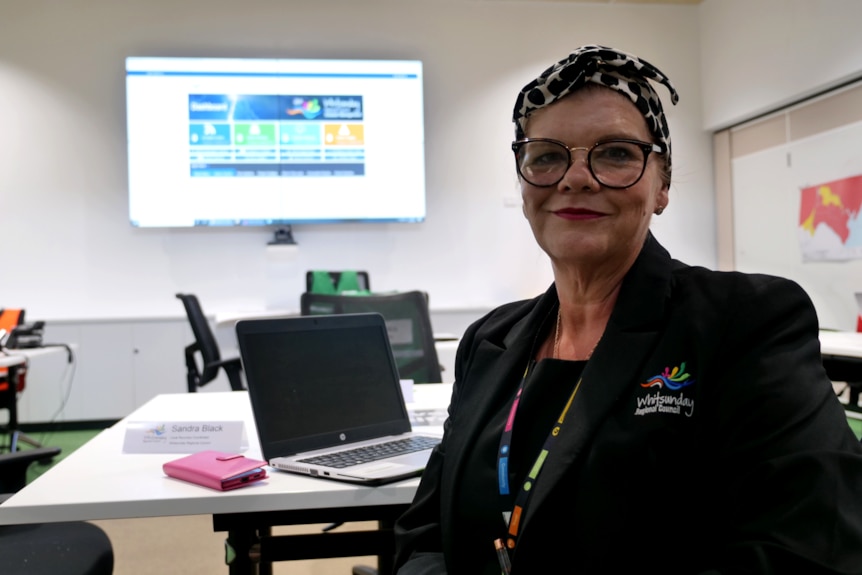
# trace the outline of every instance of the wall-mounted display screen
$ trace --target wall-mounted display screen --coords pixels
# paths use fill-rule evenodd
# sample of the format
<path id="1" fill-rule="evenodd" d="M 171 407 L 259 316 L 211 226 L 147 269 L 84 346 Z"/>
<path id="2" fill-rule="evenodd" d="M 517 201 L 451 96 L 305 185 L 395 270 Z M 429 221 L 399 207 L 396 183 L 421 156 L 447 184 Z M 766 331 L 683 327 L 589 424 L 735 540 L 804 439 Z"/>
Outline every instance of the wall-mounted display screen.
<path id="1" fill-rule="evenodd" d="M 425 218 L 425 184 L 422 62 L 405 60 L 337 60 L 128 57 L 126 61 L 126 79 L 129 205 L 131 224 L 142 227 L 222 226 L 346 222 L 420 222 Z"/>

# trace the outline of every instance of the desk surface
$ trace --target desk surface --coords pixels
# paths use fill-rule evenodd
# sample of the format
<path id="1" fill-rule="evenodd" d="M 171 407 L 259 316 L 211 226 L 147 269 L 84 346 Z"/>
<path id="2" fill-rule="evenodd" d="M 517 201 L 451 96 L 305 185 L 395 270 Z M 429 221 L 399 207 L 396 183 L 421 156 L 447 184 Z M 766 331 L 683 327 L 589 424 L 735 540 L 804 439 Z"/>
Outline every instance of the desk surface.
<path id="1" fill-rule="evenodd" d="M 15 366 L 27 363 L 27 357 L 23 355 L 19 354 L 10 354 L 8 355 L 0 355 L 0 368 Z"/>
<path id="2" fill-rule="evenodd" d="M 214 319 L 217 328 L 227 327 L 233 329 L 236 323 L 241 320 L 254 319 L 269 319 L 283 317 L 294 317 L 300 315 L 300 309 L 278 309 L 276 310 L 265 310 L 238 312 L 224 312 L 215 314 Z"/>
<path id="3" fill-rule="evenodd" d="M 29 359 L 57 353 L 68 353 L 66 349 L 63 345 L 49 345 L 51 346 L 15 349 L 4 348 L 0 354 L 0 367 L 6 367 L 26 363 Z M 70 347 L 75 347 L 73 343 Z"/>
<path id="4" fill-rule="evenodd" d="M 181 456 L 181 454 L 129 454 L 121 452 L 127 421 L 245 420 L 249 442 L 248 457 L 262 458 L 247 392 L 201 392 L 195 393 L 159 395 L 124 419 L 101 433 L 0 505 L 0 525 L 7 524 L 182 515 L 213 514 L 403 504 L 411 502 L 418 483 L 418 478 L 377 487 L 368 487 L 270 470 L 269 478 L 257 484 L 229 492 L 219 492 L 164 476 L 162 463 Z M 452 386 L 444 384 L 415 386 L 414 396 L 417 404 L 427 407 L 446 406 Z"/>
<path id="5" fill-rule="evenodd" d="M 856 332 L 848 332 L 823 330 L 819 332 L 819 337 L 821 344 L 821 353 L 824 355 L 862 358 L 862 333 Z"/>

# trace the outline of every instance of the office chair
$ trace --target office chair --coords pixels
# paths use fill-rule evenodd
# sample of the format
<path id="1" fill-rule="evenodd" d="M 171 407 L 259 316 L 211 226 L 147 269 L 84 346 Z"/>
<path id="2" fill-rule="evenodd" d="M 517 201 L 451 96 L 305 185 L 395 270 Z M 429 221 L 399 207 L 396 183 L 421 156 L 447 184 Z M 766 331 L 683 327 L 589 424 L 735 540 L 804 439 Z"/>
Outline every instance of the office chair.
<path id="1" fill-rule="evenodd" d="M 241 376 L 242 368 L 240 358 L 222 359 L 215 337 L 195 295 L 189 294 L 175 294 L 183 303 L 196 341 L 185 348 L 185 358 L 187 370 L 187 377 L 188 391 L 193 392 L 216 378 L 220 369 L 224 369 L 229 381 L 231 390 L 240 391 L 245 389 Z M 200 353 L 201 359 L 201 365 L 199 369 L 195 353 Z"/>
<path id="2" fill-rule="evenodd" d="M 26 378 L 27 364 L 0 368 L 0 409 L 8 410 L 9 416 L 6 424 L 2 428 L 9 435 L 8 451 L 13 452 L 18 450 L 18 443 L 23 442 L 35 447 L 42 447 L 38 441 L 22 432 L 18 426 L 17 404 L 18 394 L 24 390 Z M 14 329 L 24 323 L 25 310 L 21 309 L 3 308 L 0 312 L 0 330 L 5 330 L 7 334 L 11 333 Z M 6 341 L 3 337 L 0 341 Z"/>
<path id="3" fill-rule="evenodd" d="M 368 272 L 348 270 L 339 271 L 312 270 L 306 272 L 306 291 L 312 293 L 339 294 L 347 292 L 356 292 L 365 293 L 370 292 L 370 282 Z"/>
<path id="4" fill-rule="evenodd" d="M 4 345 L 14 328 L 24 323 L 25 310 L 21 309 L 3 308 L 0 311 L 0 331 L 3 335 L 0 340 Z M 0 368 L 0 385 L 8 377 L 8 368 Z"/>
<path id="5" fill-rule="evenodd" d="M 389 294 L 355 295 L 322 294 L 306 292 L 301 295 L 301 315 L 360 313 L 376 312 L 383 316 L 401 379 L 411 379 L 418 383 L 438 383 L 442 381 L 441 369 L 438 358 L 431 325 L 427 293 L 420 291 L 410 291 Z"/>
<path id="6" fill-rule="evenodd" d="M 0 574 L 24 573 L 38 575 L 62 573 L 66 575 L 109 575 L 113 572 L 114 556 L 112 544 L 105 532 L 98 526 L 82 521 L 39 524 L 9 525 L 0 526 Z M 1 502 L 23 487 L 26 482 L 26 470 L 32 462 L 49 459 L 59 454 L 61 450 L 55 446 L 17 451 L 13 453 L 0 454 L 0 495 Z"/>
<path id="7" fill-rule="evenodd" d="M 8 332 L 11 332 L 14 327 L 21 325 L 24 321 L 25 311 L 24 309 L 10 308 L 0 308 L 0 329 L 4 329 Z"/>
<path id="8" fill-rule="evenodd" d="M 40 443 L 20 430 L 18 418 L 18 393 L 23 390 L 27 366 L 26 362 L 5 368 L 6 372 L 4 376 L 0 381 L 0 409 L 8 410 L 8 421 L 0 427 L 8 436 L 8 452 L 18 452 L 19 443 L 23 442 L 37 448 L 42 447 Z"/>

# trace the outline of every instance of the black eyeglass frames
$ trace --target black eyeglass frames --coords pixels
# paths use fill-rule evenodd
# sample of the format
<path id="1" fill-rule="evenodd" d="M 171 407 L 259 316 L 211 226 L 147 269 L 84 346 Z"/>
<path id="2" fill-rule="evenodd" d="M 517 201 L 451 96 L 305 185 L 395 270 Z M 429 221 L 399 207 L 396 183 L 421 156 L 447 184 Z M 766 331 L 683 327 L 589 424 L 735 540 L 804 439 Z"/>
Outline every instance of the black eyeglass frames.
<path id="1" fill-rule="evenodd" d="M 605 187 L 618 189 L 630 187 L 639 181 L 643 175 L 649 154 L 653 152 L 663 153 L 664 149 L 659 145 L 637 140 L 623 139 L 616 139 L 597 142 L 591 147 L 569 147 L 557 140 L 542 138 L 526 138 L 512 142 L 518 172 L 525 181 L 537 187 L 547 187 L 555 185 L 561 181 L 573 162 L 573 152 L 583 149 L 587 154 L 587 164 L 591 173 L 596 180 Z"/>

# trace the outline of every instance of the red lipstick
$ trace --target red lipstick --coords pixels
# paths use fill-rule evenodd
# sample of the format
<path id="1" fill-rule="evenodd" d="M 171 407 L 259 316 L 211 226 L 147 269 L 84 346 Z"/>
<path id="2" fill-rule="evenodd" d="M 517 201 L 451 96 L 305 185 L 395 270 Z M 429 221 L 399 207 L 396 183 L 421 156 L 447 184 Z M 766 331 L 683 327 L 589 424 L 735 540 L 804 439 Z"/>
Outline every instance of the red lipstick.
<path id="1" fill-rule="evenodd" d="M 605 214 L 584 208 L 565 208 L 563 209 L 554 211 L 554 214 L 565 219 L 574 220 L 578 220 L 595 219 L 603 216 Z"/>

